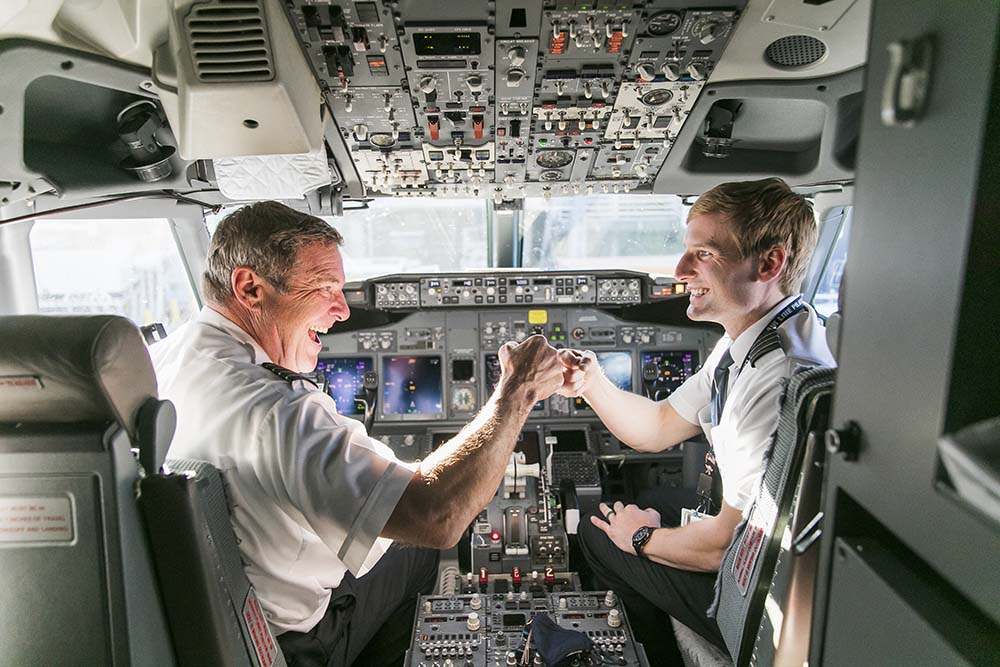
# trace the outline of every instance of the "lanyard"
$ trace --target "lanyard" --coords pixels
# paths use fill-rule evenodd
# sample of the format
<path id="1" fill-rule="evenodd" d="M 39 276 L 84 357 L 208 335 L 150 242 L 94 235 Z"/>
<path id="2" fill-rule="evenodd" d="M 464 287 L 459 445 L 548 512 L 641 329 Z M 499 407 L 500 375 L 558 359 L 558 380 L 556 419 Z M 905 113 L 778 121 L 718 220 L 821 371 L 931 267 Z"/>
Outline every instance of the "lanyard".
<path id="1" fill-rule="evenodd" d="M 800 312 L 804 307 L 801 296 L 797 296 L 794 300 L 779 311 L 763 329 L 750 347 L 736 373 L 737 378 L 751 358 L 755 360 L 767 352 L 774 343 L 780 346 L 780 342 L 777 338 L 777 329 L 790 318 Z"/>

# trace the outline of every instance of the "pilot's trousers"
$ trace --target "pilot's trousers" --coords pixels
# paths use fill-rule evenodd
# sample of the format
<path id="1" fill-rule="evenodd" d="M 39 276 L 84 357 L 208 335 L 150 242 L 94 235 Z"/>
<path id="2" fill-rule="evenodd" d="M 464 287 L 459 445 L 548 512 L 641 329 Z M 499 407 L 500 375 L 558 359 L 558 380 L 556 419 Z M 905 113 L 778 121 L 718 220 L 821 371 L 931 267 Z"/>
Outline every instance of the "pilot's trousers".
<path id="1" fill-rule="evenodd" d="M 286 632 L 276 638 L 290 667 L 346 667 L 353 665 L 368 667 L 399 667 L 410 641 L 417 596 L 432 593 L 437 573 L 438 550 L 407 546 L 395 543 L 370 571 L 358 579 L 348 572 L 339 586 L 333 590 L 327 612 L 318 624 L 307 633 Z"/>
<path id="2" fill-rule="evenodd" d="M 707 617 L 706 612 L 714 598 L 715 573 L 703 573 L 681 570 L 640 558 L 620 550 L 603 531 L 593 525 L 589 516 L 581 520 L 579 530 L 580 546 L 593 574 L 596 588 L 614 590 L 625 606 L 629 621 L 638 639 L 642 643 L 653 666 L 682 666 L 683 662 L 676 642 L 669 617 L 672 616 L 726 652 L 725 644 L 715 620 Z M 641 508 L 653 507 L 659 511 L 663 526 L 679 526 L 681 508 L 696 506 L 697 498 L 694 491 L 679 489 L 655 489 L 640 496 L 635 503 Z"/>

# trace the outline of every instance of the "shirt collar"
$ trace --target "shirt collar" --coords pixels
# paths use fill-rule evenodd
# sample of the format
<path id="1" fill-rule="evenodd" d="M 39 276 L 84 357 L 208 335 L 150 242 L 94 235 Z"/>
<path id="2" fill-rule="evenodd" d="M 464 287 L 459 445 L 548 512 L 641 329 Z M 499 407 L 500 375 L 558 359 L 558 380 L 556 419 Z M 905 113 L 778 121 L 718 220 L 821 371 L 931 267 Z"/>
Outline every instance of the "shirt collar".
<path id="1" fill-rule="evenodd" d="M 250 362 L 256 365 L 267 363 L 273 363 L 269 356 L 250 334 L 222 314 L 208 306 L 203 306 L 197 318 L 199 322 L 223 331 L 236 339 L 242 346 L 246 348 L 250 356 Z"/>
<path id="2" fill-rule="evenodd" d="M 734 368 L 741 368 L 753 344 L 775 315 L 783 308 L 795 300 L 800 295 L 793 295 L 785 298 L 777 304 L 762 317 L 740 334 L 732 343 L 730 347 L 730 353 L 734 361 Z"/>

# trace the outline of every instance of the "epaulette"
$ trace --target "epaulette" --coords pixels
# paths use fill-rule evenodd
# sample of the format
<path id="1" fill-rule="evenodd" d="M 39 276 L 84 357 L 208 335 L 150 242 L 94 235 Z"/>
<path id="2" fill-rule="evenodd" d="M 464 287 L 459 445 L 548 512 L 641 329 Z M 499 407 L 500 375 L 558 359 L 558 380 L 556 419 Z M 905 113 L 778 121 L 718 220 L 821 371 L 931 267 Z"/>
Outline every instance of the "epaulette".
<path id="1" fill-rule="evenodd" d="M 273 363 L 265 362 L 261 366 L 268 370 L 291 385 L 297 381 L 303 381 L 308 382 L 321 389 L 322 389 L 315 375 L 298 373 Z"/>
<path id="2" fill-rule="evenodd" d="M 766 355 L 773 351 L 781 348 L 781 341 L 777 329 L 767 329 L 761 334 L 748 351 L 747 357 L 751 366 L 756 367 L 756 362 Z"/>

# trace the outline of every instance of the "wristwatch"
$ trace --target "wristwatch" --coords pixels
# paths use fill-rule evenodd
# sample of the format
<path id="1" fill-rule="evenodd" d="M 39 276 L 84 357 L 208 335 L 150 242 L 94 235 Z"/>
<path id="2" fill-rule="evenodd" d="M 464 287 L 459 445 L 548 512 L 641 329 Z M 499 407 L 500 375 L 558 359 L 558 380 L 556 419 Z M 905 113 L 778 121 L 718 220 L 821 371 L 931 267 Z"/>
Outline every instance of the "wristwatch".
<path id="1" fill-rule="evenodd" d="M 631 539 L 632 545 L 637 555 L 645 559 L 646 557 L 642 550 L 650 539 L 654 531 L 654 528 L 647 526 L 643 526 L 636 530 Z"/>

